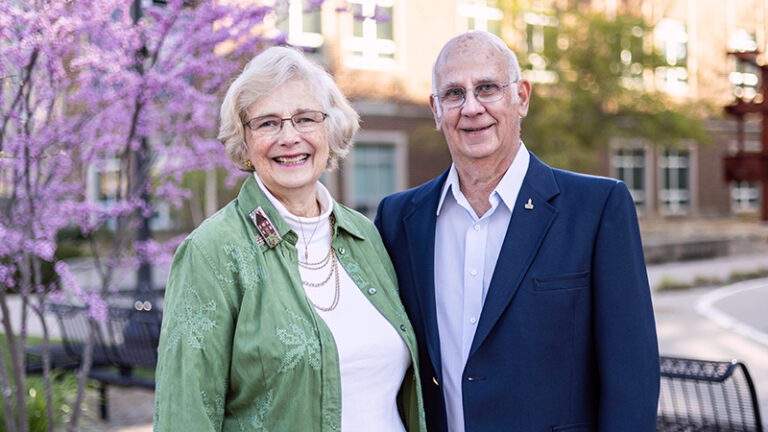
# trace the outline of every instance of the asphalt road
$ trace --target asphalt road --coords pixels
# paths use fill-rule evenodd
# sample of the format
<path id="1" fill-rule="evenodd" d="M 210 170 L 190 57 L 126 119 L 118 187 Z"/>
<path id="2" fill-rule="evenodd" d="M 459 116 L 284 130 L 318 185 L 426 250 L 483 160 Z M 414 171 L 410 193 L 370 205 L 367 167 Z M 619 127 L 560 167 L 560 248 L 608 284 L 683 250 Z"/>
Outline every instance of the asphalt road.
<path id="1" fill-rule="evenodd" d="M 656 292 L 653 297 L 660 351 L 664 355 L 712 360 L 725 360 L 738 359 L 746 364 L 754 380 L 764 424 L 768 411 L 768 335 L 765 331 L 768 326 L 768 278 L 740 283 L 725 287 L 709 287 L 673 292 Z"/>

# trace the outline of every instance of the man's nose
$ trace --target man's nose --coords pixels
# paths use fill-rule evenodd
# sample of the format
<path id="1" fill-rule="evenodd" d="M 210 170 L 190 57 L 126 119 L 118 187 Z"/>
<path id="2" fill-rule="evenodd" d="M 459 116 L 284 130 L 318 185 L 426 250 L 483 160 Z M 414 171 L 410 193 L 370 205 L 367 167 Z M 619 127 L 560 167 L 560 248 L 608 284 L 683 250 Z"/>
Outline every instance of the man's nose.
<path id="1" fill-rule="evenodd" d="M 465 101 L 461 108 L 462 115 L 472 115 L 484 112 L 486 107 L 478 100 L 473 92 L 467 92 L 465 96 Z"/>

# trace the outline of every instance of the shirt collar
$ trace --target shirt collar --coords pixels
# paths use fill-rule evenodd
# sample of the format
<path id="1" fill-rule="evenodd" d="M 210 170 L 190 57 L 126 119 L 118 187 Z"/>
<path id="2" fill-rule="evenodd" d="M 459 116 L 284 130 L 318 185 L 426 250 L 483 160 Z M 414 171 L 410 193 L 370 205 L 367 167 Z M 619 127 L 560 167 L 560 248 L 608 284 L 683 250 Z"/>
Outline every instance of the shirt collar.
<path id="1" fill-rule="evenodd" d="M 272 194 L 262 185 L 259 177 L 255 174 L 247 176 L 238 196 L 239 204 L 247 216 L 250 212 L 260 206 L 272 221 L 280 235 L 285 238 L 287 234 L 295 242 L 295 234 L 290 233 L 291 229 L 289 225 L 269 198 Z M 318 196 L 324 217 L 332 212 L 335 219 L 336 230 L 341 229 L 355 237 L 363 240 L 367 238 L 359 227 L 357 216 L 354 212 L 335 201 L 325 186 L 318 182 Z"/>
<path id="2" fill-rule="evenodd" d="M 493 202 L 498 196 L 508 209 L 512 210 L 530 162 L 530 156 L 523 142 L 521 142 L 515 157 L 502 178 L 497 185 L 489 198 Z M 452 164 L 449 171 L 448 176 L 442 188 L 440 197 L 437 208 L 436 215 L 439 216 L 443 206 L 446 196 L 450 190 L 457 201 L 459 201 L 458 195 L 461 194 L 458 176 L 454 163 Z"/>
<path id="3" fill-rule="evenodd" d="M 292 214 L 264 185 L 258 174 L 254 170 L 253 175 L 262 191 L 266 197 L 282 217 L 287 219 L 291 219 L 298 221 L 299 216 Z M 321 213 L 317 218 L 327 218 L 331 213 L 333 206 L 333 200 L 328 190 L 319 180 L 316 184 L 317 198 L 321 208 Z M 313 218 L 304 218 L 308 220 Z"/>

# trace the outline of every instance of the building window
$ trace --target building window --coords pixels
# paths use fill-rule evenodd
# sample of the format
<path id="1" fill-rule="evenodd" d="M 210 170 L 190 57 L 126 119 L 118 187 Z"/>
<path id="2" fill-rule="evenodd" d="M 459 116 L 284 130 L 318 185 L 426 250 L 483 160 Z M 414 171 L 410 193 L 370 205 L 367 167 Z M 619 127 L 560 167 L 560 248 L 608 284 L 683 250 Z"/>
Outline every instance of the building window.
<path id="1" fill-rule="evenodd" d="M 394 67 L 394 61 L 395 49 L 393 25 L 393 10 L 394 0 L 349 0 L 353 17 L 353 36 L 345 41 L 345 48 L 350 54 L 345 61 L 346 66 L 353 68 L 381 70 L 388 70 Z"/>
<path id="2" fill-rule="evenodd" d="M 690 152 L 687 150 L 664 150 L 661 157 L 659 166 L 660 166 L 662 178 L 662 188 L 660 192 L 661 208 L 663 213 L 673 215 L 689 213 L 691 204 L 691 194 L 690 189 L 691 185 Z"/>
<path id="3" fill-rule="evenodd" d="M 656 73 L 657 83 L 660 88 L 672 94 L 682 95 L 688 92 L 688 82 L 687 59 L 688 56 L 687 47 L 688 38 L 685 24 L 681 20 L 667 19 L 661 19 L 656 27 L 656 32 L 657 46 L 665 60 L 666 65 L 657 68 Z"/>
<path id="4" fill-rule="evenodd" d="M 760 210 L 760 197 L 761 195 L 760 184 L 755 182 L 740 181 L 731 183 L 731 199 L 733 211 L 737 213 L 756 212 Z"/>
<path id="5" fill-rule="evenodd" d="M 498 0 L 469 0 L 459 4 L 459 15 L 466 20 L 466 30 L 483 30 L 501 37 L 501 29 L 503 14 L 498 4 Z"/>
<path id="6" fill-rule="evenodd" d="M 321 21 L 321 9 L 317 2 L 313 2 L 309 0 L 290 0 L 287 5 L 287 10 L 278 13 L 276 20 L 276 28 L 287 35 L 287 41 L 290 45 L 303 47 L 307 49 L 311 52 L 317 52 L 323 44 L 322 28 Z"/>
<path id="7" fill-rule="evenodd" d="M 545 14 L 537 13 L 527 13 L 523 15 L 526 26 L 526 38 L 528 58 L 527 59 L 526 74 L 531 81 L 542 83 L 553 83 L 557 81 L 557 75 L 549 66 L 549 60 L 545 53 L 552 50 L 557 49 L 557 43 L 558 33 L 557 31 L 558 21 L 556 17 Z"/>
<path id="8" fill-rule="evenodd" d="M 123 174 L 118 159 L 108 159 L 102 163 L 90 165 L 88 172 L 87 195 L 90 201 L 108 205 L 117 201 L 121 196 L 125 196 L 127 181 L 122 178 Z"/>
<path id="9" fill-rule="evenodd" d="M 734 96 L 749 100 L 754 98 L 757 94 L 759 82 L 760 70 L 756 64 L 749 62 L 743 61 L 733 56 L 731 70 L 729 74 L 729 78 Z M 757 50 L 756 36 L 742 29 L 739 29 L 734 32 L 729 40 L 729 49 L 734 52 L 752 52 Z"/>
<path id="10" fill-rule="evenodd" d="M 108 159 L 102 163 L 90 165 L 87 172 L 86 197 L 91 202 L 100 204 L 107 208 L 111 207 L 119 200 L 123 199 L 126 195 L 128 182 L 118 159 Z M 170 203 L 156 198 L 152 203 L 154 212 L 150 221 L 151 230 L 165 230 L 173 228 Z M 111 230 L 115 230 L 115 219 L 108 219 L 105 225 Z"/>
<path id="11" fill-rule="evenodd" d="M 344 175 L 345 197 L 348 205 L 372 219 L 374 218 L 379 201 L 386 196 L 404 189 L 406 185 L 406 156 L 407 134 L 397 131 L 360 131 L 352 151 L 344 162 L 345 166 Z"/>
<path id="12" fill-rule="evenodd" d="M 358 143 L 354 150 L 354 164 L 353 168 L 354 186 L 353 196 L 355 209 L 373 219 L 379 201 L 387 195 L 396 192 L 395 177 L 395 147 L 386 143 Z"/>
<path id="13" fill-rule="evenodd" d="M 646 150 L 643 148 L 620 148 L 614 151 L 612 158 L 612 163 L 615 178 L 623 181 L 627 186 L 632 196 L 638 211 L 644 212 L 646 209 L 647 198 L 646 187 Z"/>

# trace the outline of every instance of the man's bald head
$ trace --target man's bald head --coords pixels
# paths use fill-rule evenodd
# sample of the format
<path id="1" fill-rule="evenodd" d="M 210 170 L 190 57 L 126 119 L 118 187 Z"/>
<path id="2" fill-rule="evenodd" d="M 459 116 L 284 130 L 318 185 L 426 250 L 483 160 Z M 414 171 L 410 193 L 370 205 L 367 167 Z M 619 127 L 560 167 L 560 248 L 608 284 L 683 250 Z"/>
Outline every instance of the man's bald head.
<path id="1" fill-rule="evenodd" d="M 491 48 L 499 54 L 506 58 L 509 68 L 509 81 L 513 82 L 519 80 L 521 75 L 519 64 L 515 55 L 507 46 L 504 41 L 494 34 L 483 31 L 469 31 L 453 38 L 446 43 L 442 49 L 432 69 L 432 90 L 433 94 L 437 94 L 437 76 L 438 72 L 445 61 L 449 61 L 452 56 L 461 56 L 465 53 L 475 51 L 478 47 Z"/>

